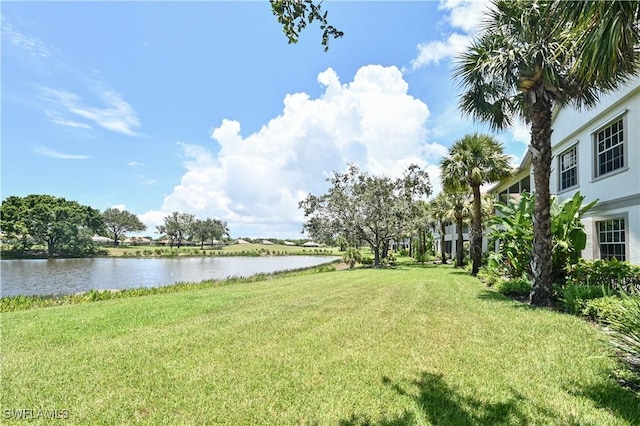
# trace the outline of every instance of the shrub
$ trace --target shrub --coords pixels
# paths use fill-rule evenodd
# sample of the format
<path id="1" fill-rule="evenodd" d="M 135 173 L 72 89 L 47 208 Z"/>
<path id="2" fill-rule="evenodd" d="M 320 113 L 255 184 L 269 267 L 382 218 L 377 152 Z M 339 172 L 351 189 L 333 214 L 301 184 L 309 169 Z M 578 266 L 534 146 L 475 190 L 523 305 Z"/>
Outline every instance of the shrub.
<path id="1" fill-rule="evenodd" d="M 523 277 L 507 280 L 500 280 L 495 283 L 495 287 L 498 292 L 505 295 L 516 296 L 528 296 L 531 291 L 531 281 L 527 278 Z"/>
<path id="2" fill-rule="evenodd" d="M 487 287 L 492 287 L 501 282 L 506 280 L 499 274 L 496 271 L 486 267 L 483 267 L 479 269 L 477 276 Z"/>
<path id="3" fill-rule="evenodd" d="M 352 247 L 348 247 L 344 253 L 342 257 L 343 260 L 349 267 L 351 269 L 358 263 L 362 261 L 362 256 L 360 252 L 357 248 Z"/>
<path id="4" fill-rule="evenodd" d="M 602 286 L 615 291 L 623 291 L 632 294 L 640 294 L 640 267 L 632 265 L 627 262 L 621 262 L 614 259 L 610 261 L 603 260 L 589 261 L 582 259 L 576 263 L 567 267 L 566 281 L 577 284 L 588 285 Z"/>
<path id="5" fill-rule="evenodd" d="M 366 256 L 368 257 L 363 257 L 360 262 L 363 265 L 373 265 L 374 261 L 374 259 L 370 257 Z"/>
<path id="6" fill-rule="evenodd" d="M 611 318 L 616 315 L 622 302 L 620 296 L 605 296 L 603 297 L 586 300 L 580 313 L 581 315 L 600 322 L 604 322 L 609 318 Z"/>
<path id="7" fill-rule="evenodd" d="M 396 266 L 397 261 L 393 254 L 389 253 L 387 257 L 383 258 L 380 260 L 380 264 L 382 267 L 395 266 Z"/>
<path id="8" fill-rule="evenodd" d="M 626 360 L 635 366 L 640 367 L 640 296 L 631 296 L 622 294 L 621 302 L 618 307 L 609 318 L 605 318 L 605 322 L 609 327 L 607 331 L 615 347 L 620 351 L 620 355 Z"/>
<path id="9" fill-rule="evenodd" d="M 608 291 L 604 286 L 590 285 L 583 285 L 569 284 L 559 289 L 559 296 L 561 304 L 564 310 L 571 314 L 577 315 L 582 314 L 588 300 L 600 298 L 607 295 Z"/>
<path id="10" fill-rule="evenodd" d="M 399 255 L 402 256 L 408 256 L 408 252 L 407 249 L 403 248 L 402 247 L 399 251 Z"/>

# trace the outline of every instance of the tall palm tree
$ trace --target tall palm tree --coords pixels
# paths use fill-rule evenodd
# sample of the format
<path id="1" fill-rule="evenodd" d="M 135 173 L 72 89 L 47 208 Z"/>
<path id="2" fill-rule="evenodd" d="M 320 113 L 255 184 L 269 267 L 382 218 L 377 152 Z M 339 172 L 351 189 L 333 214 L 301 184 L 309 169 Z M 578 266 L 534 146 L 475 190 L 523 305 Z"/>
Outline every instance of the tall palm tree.
<path id="1" fill-rule="evenodd" d="M 440 239 L 441 263 L 445 264 L 447 263 L 445 247 L 445 230 L 448 219 L 448 212 L 450 209 L 450 201 L 444 192 L 440 192 L 434 199 L 429 202 L 429 215 L 437 222 Z"/>
<path id="2" fill-rule="evenodd" d="M 457 236 L 456 251 L 456 267 L 464 267 L 464 241 L 463 228 L 465 224 L 469 222 L 473 214 L 473 200 L 471 192 L 467 189 L 466 191 L 452 192 L 445 191 L 444 194 L 448 201 L 447 205 L 448 209 L 445 214 L 448 219 L 456 223 Z"/>
<path id="3" fill-rule="evenodd" d="M 552 244 L 550 211 L 551 133 L 552 108 L 573 104 L 578 108 L 594 106 L 602 89 L 607 89 L 606 81 L 615 81 L 620 75 L 619 71 L 609 76 L 600 75 L 595 84 L 587 84 L 588 78 L 576 70 L 575 63 L 585 59 L 580 56 L 578 37 L 575 31 L 562 16 L 552 12 L 559 10 L 555 2 L 539 2 L 535 0 L 495 0 L 478 37 L 460 57 L 454 74 L 464 90 L 460 102 L 460 110 L 498 129 L 509 127 L 516 115 L 522 117 L 531 125 L 531 150 L 535 184 L 534 237 L 532 252 L 532 267 L 533 283 L 530 298 L 533 305 L 547 305 L 551 303 L 552 268 L 551 257 Z"/>
<path id="4" fill-rule="evenodd" d="M 449 151 L 449 155 L 441 160 L 441 170 L 443 189 L 450 192 L 462 191 L 469 188 L 473 195 L 473 218 L 470 239 L 470 249 L 472 261 L 472 274 L 476 275 L 481 265 L 482 249 L 482 205 L 480 187 L 486 183 L 498 181 L 509 176 L 511 170 L 509 163 L 508 156 L 504 154 L 502 146 L 499 142 L 489 135 L 475 133 L 464 137 L 453 144 Z"/>

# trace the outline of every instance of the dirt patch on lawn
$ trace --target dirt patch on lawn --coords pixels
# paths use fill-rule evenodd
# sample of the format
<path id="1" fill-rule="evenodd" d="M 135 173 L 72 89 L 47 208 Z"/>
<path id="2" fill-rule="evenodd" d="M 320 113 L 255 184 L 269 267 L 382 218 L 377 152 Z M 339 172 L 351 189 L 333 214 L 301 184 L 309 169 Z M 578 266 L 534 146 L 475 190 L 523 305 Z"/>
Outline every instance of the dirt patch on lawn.
<path id="1" fill-rule="evenodd" d="M 342 262 L 341 263 L 337 263 L 335 266 L 335 269 L 336 271 L 348 269 L 348 265 L 346 263 Z"/>

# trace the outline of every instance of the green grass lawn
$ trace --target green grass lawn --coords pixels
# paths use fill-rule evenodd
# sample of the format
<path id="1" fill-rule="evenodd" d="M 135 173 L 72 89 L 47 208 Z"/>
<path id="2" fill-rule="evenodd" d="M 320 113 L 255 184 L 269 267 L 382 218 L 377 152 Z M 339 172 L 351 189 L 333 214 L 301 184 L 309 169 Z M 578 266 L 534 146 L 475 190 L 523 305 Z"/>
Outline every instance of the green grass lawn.
<path id="1" fill-rule="evenodd" d="M 10 409 L 68 410 L 68 422 L 82 424 L 253 424 L 403 425 L 407 424 L 460 425 L 534 424 L 581 425 L 637 424 L 640 417 L 640 396 L 619 386 L 611 374 L 617 366 L 598 328 L 577 318 L 543 309 L 533 309 L 486 290 L 478 280 L 450 267 L 405 266 L 384 270 L 358 269 L 280 278 L 262 282 L 16 312 L 2 314 L 1 407 L 4 422 Z"/>

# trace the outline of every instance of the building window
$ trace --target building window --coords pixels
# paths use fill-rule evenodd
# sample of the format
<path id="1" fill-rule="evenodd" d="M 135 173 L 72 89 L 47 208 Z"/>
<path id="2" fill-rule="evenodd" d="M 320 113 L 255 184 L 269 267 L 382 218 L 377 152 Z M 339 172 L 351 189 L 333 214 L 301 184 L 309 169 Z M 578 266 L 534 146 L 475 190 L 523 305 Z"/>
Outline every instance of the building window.
<path id="1" fill-rule="evenodd" d="M 597 222 L 598 235 L 600 250 L 600 259 L 610 260 L 615 258 L 620 261 L 626 261 L 626 255 L 625 221 L 624 218 L 616 218 L 603 221 Z"/>
<path id="2" fill-rule="evenodd" d="M 596 153 L 596 176 L 601 176 L 622 168 L 625 166 L 624 151 L 624 133 L 623 118 L 620 118 L 608 126 L 594 133 Z"/>
<path id="3" fill-rule="evenodd" d="M 510 188 L 506 189 L 498 194 L 498 201 L 504 204 L 508 204 L 510 199 L 519 200 L 520 198 L 520 194 L 525 191 L 531 193 L 530 176 L 528 175 L 522 179 L 518 182 L 512 185 Z"/>
<path id="4" fill-rule="evenodd" d="M 528 175 L 520 181 L 520 191 L 521 193 L 525 191 L 529 193 L 531 193 L 530 176 Z"/>
<path id="5" fill-rule="evenodd" d="M 452 241 L 448 240 L 449 241 L 445 241 L 445 251 L 449 256 L 449 258 L 452 258 Z"/>
<path id="6" fill-rule="evenodd" d="M 561 191 L 577 185 L 578 181 L 577 180 L 578 163 L 577 158 L 577 147 L 574 147 L 559 156 L 560 182 L 560 189 Z"/>

